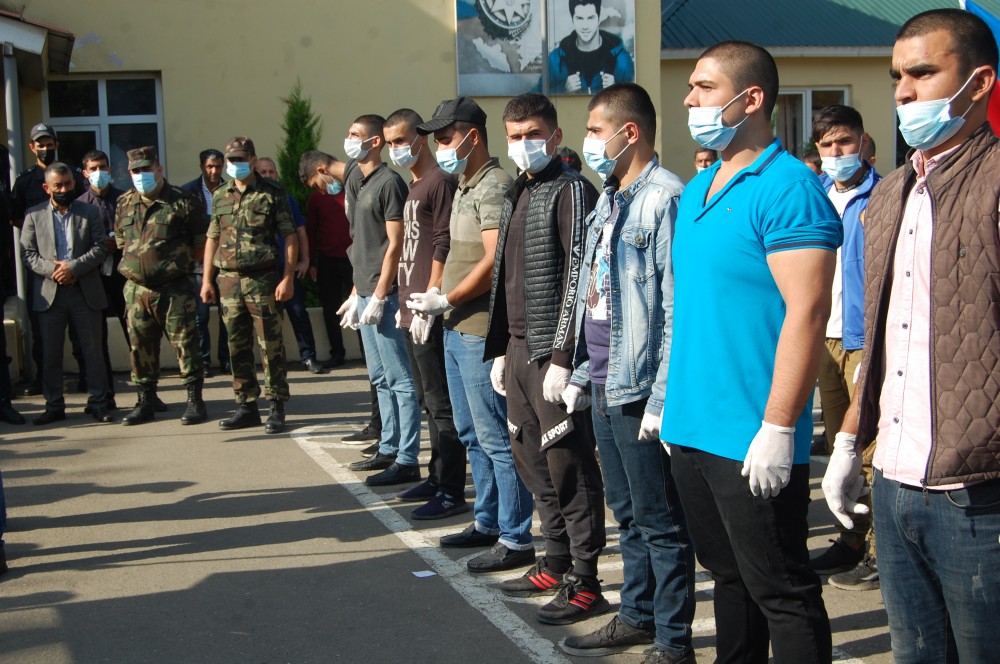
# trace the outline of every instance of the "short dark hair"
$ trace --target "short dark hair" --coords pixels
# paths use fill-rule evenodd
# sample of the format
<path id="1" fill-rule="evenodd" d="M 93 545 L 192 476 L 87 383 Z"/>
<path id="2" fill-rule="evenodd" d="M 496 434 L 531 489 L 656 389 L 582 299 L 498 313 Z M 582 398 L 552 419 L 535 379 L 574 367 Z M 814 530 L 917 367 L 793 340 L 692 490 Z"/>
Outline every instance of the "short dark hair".
<path id="1" fill-rule="evenodd" d="M 68 175 L 72 175 L 72 171 L 68 165 L 62 162 L 54 162 L 45 168 L 44 176 L 47 181 L 49 174 L 63 176 Z"/>
<path id="2" fill-rule="evenodd" d="M 876 156 L 876 143 L 874 138 L 869 134 L 867 134 L 868 142 L 866 147 L 862 150 L 861 154 L 861 158 L 865 160 L 870 160 L 871 158 Z"/>
<path id="3" fill-rule="evenodd" d="M 362 125 L 367 131 L 369 138 L 373 136 L 383 137 L 383 130 L 386 120 L 382 116 L 375 114 L 367 114 L 357 117 L 353 123 Z"/>
<path id="4" fill-rule="evenodd" d="M 93 149 L 87 152 L 83 157 L 80 164 L 85 168 L 89 162 L 102 160 L 109 164 L 111 163 L 106 153 L 100 150 Z"/>
<path id="5" fill-rule="evenodd" d="M 718 153 L 715 149 L 707 148 L 700 147 L 695 150 L 693 156 L 696 158 L 698 154 L 705 153 L 709 153 L 714 160 L 718 160 Z"/>
<path id="6" fill-rule="evenodd" d="M 415 130 L 416 126 L 423 123 L 422 117 L 414 110 L 407 108 L 396 110 L 386 118 L 384 122 L 384 126 L 395 126 L 403 123 L 407 128 Z"/>
<path id="7" fill-rule="evenodd" d="M 765 49 L 755 44 L 745 41 L 732 40 L 719 43 L 705 50 L 698 59 L 712 58 L 718 61 L 720 68 L 732 81 L 736 89 L 741 92 L 752 86 L 759 86 L 764 91 L 764 112 L 769 119 L 776 102 L 779 88 L 779 80 L 777 66 L 771 54 Z"/>
<path id="8" fill-rule="evenodd" d="M 812 141 L 818 144 L 822 137 L 834 128 L 841 127 L 863 134 L 864 130 L 862 117 L 858 111 L 852 107 L 844 105 L 831 105 L 820 110 L 813 119 L 812 132 Z"/>
<path id="9" fill-rule="evenodd" d="M 505 107 L 502 118 L 502 122 L 522 122 L 533 117 L 539 117 L 555 126 L 558 126 L 557 110 L 547 96 L 537 93 L 525 93 L 511 99 Z"/>
<path id="10" fill-rule="evenodd" d="M 645 89 L 634 83 L 617 83 L 596 94 L 590 101 L 588 105 L 588 112 L 603 105 L 605 115 L 613 124 L 621 125 L 629 121 L 634 122 L 639 128 L 640 134 L 649 145 L 654 145 L 656 130 L 656 110 L 650 97 Z"/>
<path id="11" fill-rule="evenodd" d="M 960 9 L 949 8 L 926 11 L 911 18 L 901 27 L 896 36 L 896 41 L 922 36 L 940 30 L 948 32 L 951 37 L 951 50 L 956 56 L 962 69 L 969 71 L 979 66 L 988 65 L 996 69 L 998 65 L 998 48 L 996 40 L 988 25 L 980 18 L 971 12 Z"/>
<path id="12" fill-rule="evenodd" d="M 222 152 L 216 149 L 206 149 L 199 153 L 199 163 L 203 167 L 207 160 L 211 159 L 216 160 L 224 160 L 224 156 Z"/>
<path id="13" fill-rule="evenodd" d="M 486 126 L 463 121 L 455 121 L 451 126 L 458 132 L 463 132 L 467 134 L 471 129 L 477 129 L 484 146 L 488 148 L 488 134 Z"/>
<path id="14" fill-rule="evenodd" d="M 599 18 L 602 7 L 602 0 L 568 0 L 569 12 L 571 17 L 572 17 L 577 7 L 589 5 L 594 5 Z"/>
<path id="15" fill-rule="evenodd" d="M 802 155 L 801 160 L 804 163 L 812 164 L 818 168 L 820 168 L 822 163 L 821 157 L 817 150 L 809 150 Z"/>
<path id="16" fill-rule="evenodd" d="M 327 166 L 337 161 L 336 157 L 327 153 L 317 150 L 306 151 L 300 158 L 299 167 L 299 173 L 300 181 L 308 186 L 308 181 L 317 173 L 317 168 L 321 166 Z"/>

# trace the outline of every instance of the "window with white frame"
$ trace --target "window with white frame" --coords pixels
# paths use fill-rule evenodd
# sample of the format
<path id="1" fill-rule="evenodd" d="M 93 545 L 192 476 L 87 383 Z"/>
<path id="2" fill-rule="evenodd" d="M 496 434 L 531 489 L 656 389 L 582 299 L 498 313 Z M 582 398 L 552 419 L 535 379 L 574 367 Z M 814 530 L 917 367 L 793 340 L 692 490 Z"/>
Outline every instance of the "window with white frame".
<path id="1" fill-rule="evenodd" d="M 43 96 L 43 113 L 46 122 L 57 131 L 59 142 L 58 158 L 73 168 L 80 167 L 83 155 L 90 150 L 99 149 L 108 154 L 111 162 L 113 184 L 126 190 L 132 186 L 127 167 L 126 151 L 138 147 L 153 145 L 157 147 L 162 164 L 164 159 L 162 86 L 158 77 L 146 73 L 110 76 L 72 76 L 48 79 L 46 92 Z"/>
<path id="2" fill-rule="evenodd" d="M 849 104 L 848 87 L 825 87 L 823 88 L 782 88 L 779 93 L 772 118 L 775 136 L 781 139 L 782 146 L 797 157 L 803 157 L 807 143 L 811 144 L 812 120 L 816 113 L 825 107 L 836 104 Z"/>

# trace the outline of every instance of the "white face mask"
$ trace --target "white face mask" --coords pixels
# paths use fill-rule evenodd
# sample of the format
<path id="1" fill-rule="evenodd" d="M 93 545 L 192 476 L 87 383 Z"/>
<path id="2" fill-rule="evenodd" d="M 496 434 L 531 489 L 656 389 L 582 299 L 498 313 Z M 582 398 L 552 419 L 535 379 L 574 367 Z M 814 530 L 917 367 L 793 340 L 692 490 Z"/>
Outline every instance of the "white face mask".
<path id="1" fill-rule="evenodd" d="M 412 153 L 412 145 L 401 146 L 397 147 L 391 147 L 389 150 L 391 162 L 395 165 L 404 168 L 409 168 L 416 162 L 422 149 L 423 145 L 421 144 L 416 153 Z"/>
<path id="2" fill-rule="evenodd" d="M 732 127 L 728 127 L 723 124 L 722 115 L 725 109 L 746 93 L 749 90 L 744 90 L 723 106 L 707 107 L 690 107 L 688 125 L 692 137 L 701 147 L 718 151 L 724 150 L 734 138 L 738 128 L 750 116 L 745 116 L 741 121 Z"/>
<path id="3" fill-rule="evenodd" d="M 539 172 L 545 168 L 551 161 L 554 156 L 547 153 L 546 148 L 547 144 L 555 136 L 555 130 L 548 139 L 540 140 L 532 140 L 526 139 L 508 144 L 508 156 L 520 170 L 532 174 Z"/>
<path id="4" fill-rule="evenodd" d="M 370 137 L 364 140 L 351 138 L 344 138 L 344 150 L 349 159 L 363 159 L 371 149 L 362 149 L 363 144 L 373 139 L 375 137 Z"/>

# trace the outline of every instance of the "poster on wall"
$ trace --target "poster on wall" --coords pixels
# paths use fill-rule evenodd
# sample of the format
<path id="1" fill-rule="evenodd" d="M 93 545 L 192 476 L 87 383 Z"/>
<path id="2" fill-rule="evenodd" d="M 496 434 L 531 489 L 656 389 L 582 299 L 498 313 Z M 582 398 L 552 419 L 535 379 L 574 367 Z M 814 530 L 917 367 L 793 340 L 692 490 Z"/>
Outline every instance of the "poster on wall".
<path id="1" fill-rule="evenodd" d="M 542 90 L 544 20 L 541 10 L 542 0 L 456 0 L 457 36 L 458 94 L 470 96 L 513 96 L 526 92 Z"/>
<path id="2" fill-rule="evenodd" d="M 592 95 L 617 82 L 635 81 L 635 0 L 456 0 L 458 94 L 472 96 L 512 96 L 526 92 L 542 92 L 554 95 Z"/>
<path id="3" fill-rule="evenodd" d="M 617 82 L 633 82 L 635 78 L 635 0 L 547 0 L 548 47 L 546 91 L 553 95 L 577 94 L 592 95 Z"/>

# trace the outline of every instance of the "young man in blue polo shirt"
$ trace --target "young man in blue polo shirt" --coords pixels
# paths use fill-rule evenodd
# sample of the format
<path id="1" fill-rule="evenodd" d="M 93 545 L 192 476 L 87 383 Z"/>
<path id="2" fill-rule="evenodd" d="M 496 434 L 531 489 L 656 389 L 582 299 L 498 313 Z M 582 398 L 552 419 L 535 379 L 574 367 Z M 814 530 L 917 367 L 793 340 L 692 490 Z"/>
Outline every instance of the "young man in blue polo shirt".
<path id="1" fill-rule="evenodd" d="M 680 198 L 672 255 L 675 280 L 672 345 L 661 436 L 672 451 L 672 473 L 686 514 L 694 515 L 688 526 L 699 561 L 713 574 L 718 662 L 767 662 L 770 644 L 776 662 L 831 662 L 831 632 L 818 577 L 808 564 L 809 449 L 812 436 L 810 399 L 816 382 L 829 312 L 836 251 L 842 240 L 842 225 L 818 179 L 774 138 L 769 119 L 779 90 L 776 63 L 767 51 L 749 42 L 723 42 L 704 51 L 689 80 L 689 130 L 702 147 L 720 150 L 720 161 L 693 178 Z"/>

